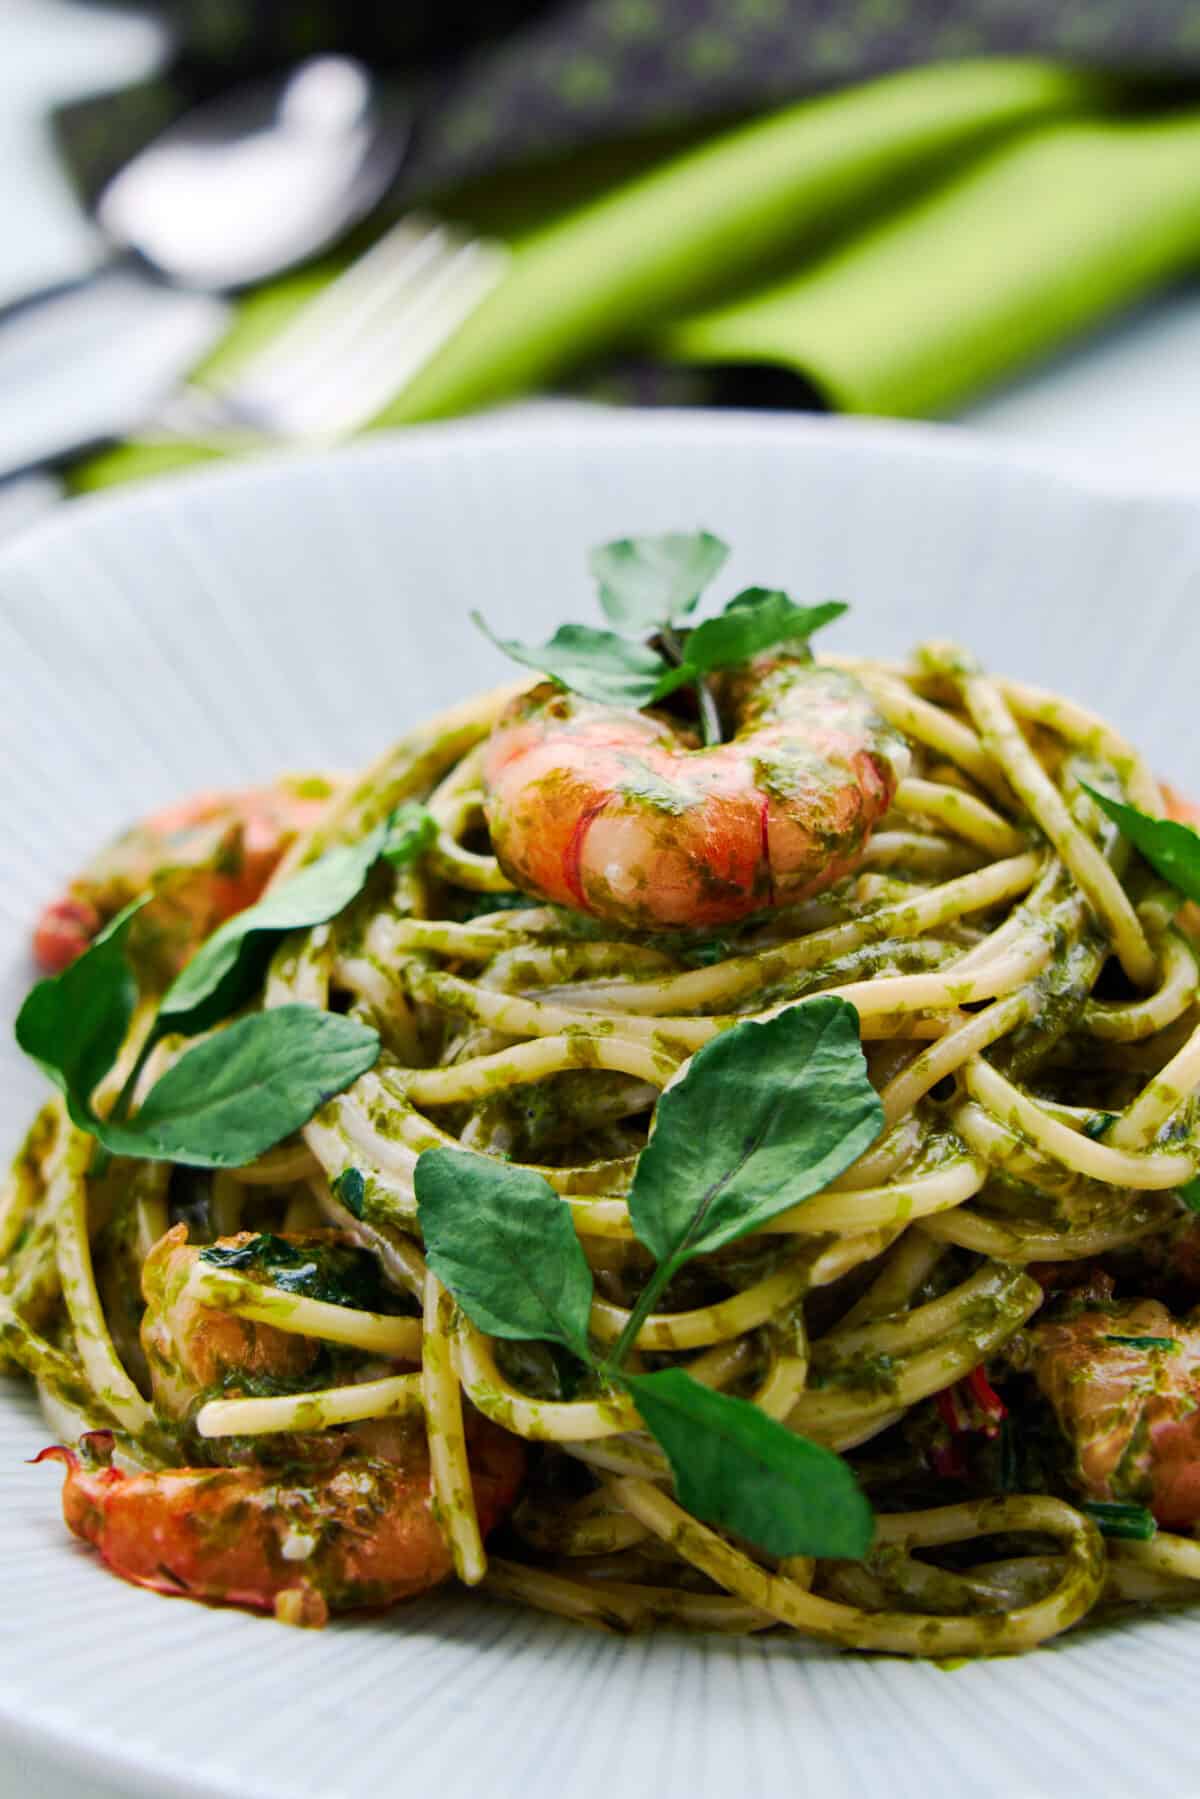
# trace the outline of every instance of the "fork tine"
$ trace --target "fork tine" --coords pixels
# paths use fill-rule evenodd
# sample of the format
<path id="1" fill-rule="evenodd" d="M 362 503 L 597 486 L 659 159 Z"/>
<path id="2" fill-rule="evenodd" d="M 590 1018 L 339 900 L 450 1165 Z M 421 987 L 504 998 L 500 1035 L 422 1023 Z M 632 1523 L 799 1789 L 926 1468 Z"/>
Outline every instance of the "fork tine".
<path id="1" fill-rule="evenodd" d="M 368 422 L 418 372 L 499 279 L 510 258 L 502 244 L 471 238 L 451 225 L 418 214 L 404 218 L 299 311 L 267 345 L 204 387 L 194 383 L 174 398 L 155 421 L 159 431 L 225 441 L 240 437 L 250 444 L 272 436 L 320 438 L 341 436 Z"/>
<path id="2" fill-rule="evenodd" d="M 297 404 L 288 409 L 296 428 L 343 435 L 367 423 L 414 378 L 495 285 L 508 263 L 508 253 L 500 246 L 478 241 L 462 243 L 426 272 L 426 279 L 412 290 L 403 304 L 377 318 L 338 359 L 326 361 L 324 379 L 316 379 L 296 395 Z"/>
<path id="3" fill-rule="evenodd" d="M 507 255 L 499 246 L 483 246 L 440 224 L 392 240 L 389 259 L 380 261 L 346 304 L 344 287 L 336 305 L 321 308 L 324 321 L 305 319 L 303 336 L 293 336 L 293 346 L 235 378 L 226 403 L 242 422 L 297 437 L 327 437 L 346 433 L 369 418 L 402 385 L 477 302 L 485 288 L 480 276 L 486 267 L 490 287 Z M 376 349 L 383 342 L 396 347 L 397 371 L 389 375 Z M 419 330 L 422 346 L 418 359 L 400 355 L 404 339 Z M 356 372 L 370 364 L 380 371 L 366 391 Z"/>
<path id="4" fill-rule="evenodd" d="M 163 405 L 153 423 L 156 431 L 169 435 L 224 439 L 237 435 L 250 440 L 288 429 L 279 415 L 293 395 L 320 377 L 326 365 L 347 354 L 356 337 L 387 304 L 421 281 L 427 269 L 444 259 L 447 228 L 417 215 L 404 219 L 299 310 L 266 345 L 205 382 L 190 382 Z"/>
<path id="5" fill-rule="evenodd" d="M 357 329 L 410 280 L 418 280 L 429 261 L 437 257 L 446 240 L 447 228 L 435 221 L 416 217 L 403 219 L 311 300 L 260 350 L 230 373 L 230 386 L 240 389 L 248 383 L 268 382 L 278 367 L 291 375 L 314 347 L 324 354 L 327 348 L 353 336 Z"/>

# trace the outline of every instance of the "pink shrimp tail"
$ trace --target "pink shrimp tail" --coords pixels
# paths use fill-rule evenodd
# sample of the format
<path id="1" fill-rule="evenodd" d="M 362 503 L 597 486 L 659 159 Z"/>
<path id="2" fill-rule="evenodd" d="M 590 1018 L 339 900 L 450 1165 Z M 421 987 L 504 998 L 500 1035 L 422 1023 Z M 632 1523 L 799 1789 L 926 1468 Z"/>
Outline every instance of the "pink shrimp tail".
<path id="1" fill-rule="evenodd" d="M 79 1458 L 75 1450 L 63 1445 L 52 1445 L 43 1449 L 35 1456 L 27 1459 L 27 1465 L 38 1465 L 47 1461 L 56 1461 L 62 1463 L 71 1473 L 79 1468 Z"/>
<path id="2" fill-rule="evenodd" d="M 68 896 L 50 903 L 40 915 L 34 935 L 34 955 L 39 967 L 49 974 L 60 973 L 78 958 L 88 947 L 101 925 L 100 913 L 90 902 Z"/>

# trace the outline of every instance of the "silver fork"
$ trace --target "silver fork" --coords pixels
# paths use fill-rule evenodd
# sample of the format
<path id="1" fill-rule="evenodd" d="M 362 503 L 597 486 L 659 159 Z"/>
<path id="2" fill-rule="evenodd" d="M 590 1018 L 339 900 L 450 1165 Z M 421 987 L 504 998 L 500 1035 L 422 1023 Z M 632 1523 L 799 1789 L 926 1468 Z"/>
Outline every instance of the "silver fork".
<path id="1" fill-rule="evenodd" d="M 147 435 L 229 442 L 231 438 L 335 441 L 361 428 L 410 383 L 502 277 L 511 255 L 501 243 L 471 236 L 456 227 L 423 215 L 407 215 L 291 318 L 268 343 L 223 374 L 186 385 L 158 412 Z"/>

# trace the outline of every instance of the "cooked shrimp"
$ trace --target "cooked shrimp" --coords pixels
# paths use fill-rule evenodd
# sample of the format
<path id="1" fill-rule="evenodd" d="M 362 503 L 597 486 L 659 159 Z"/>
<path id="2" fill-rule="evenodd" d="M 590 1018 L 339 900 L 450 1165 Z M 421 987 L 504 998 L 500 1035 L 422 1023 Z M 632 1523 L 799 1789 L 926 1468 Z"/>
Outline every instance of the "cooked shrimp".
<path id="1" fill-rule="evenodd" d="M 1200 807 L 1177 789 L 1163 781 L 1161 787 L 1164 798 L 1167 816 L 1174 820 L 1200 829 Z"/>
<path id="2" fill-rule="evenodd" d="M 131 1475 L 111 1465 L 111 1437 L 95 1432 L 85 1442 L 89 1464 L 73 1449 L 53 1445 L 35 1459 L 61 1461 L 67 1469 L 63 1492 L 64 1520 L 120 1577 L 157 1592 L 274 1611 L 283 1622 L 322 1625 L 331 1612 L 390 1605 L 443 1582 L 453 1572 L 450 1549 L 432 1508 L 428 1450 L 421 1426 L 388 1432 L 392 1458 L 349 1456 L 330 1472 L 294 1476 L 257 1468 L 207 1469 L 183 1468 Z M 476 1416 L 468 1425 L 473 1491 L 482 1534 L 486 1536 L 514 1502 L 524 1470 L 524 1450 L 518 1440 Z"/>
<path id="3" fill-rule="evenodd" d="M 1076 1455 L 1075 1474 L 1081 1489 L 1092 1499 L 1144 1503 L 1163 1526 L 1185 1530 L 1200 1520 L 1200 1325 L 1177 1321 L 1158 1300 L 1139 1300 L 1081 1312 L 1060 1322 L 1042 1324 L 1031 1331 L 1032 1369 Z"/>
<path id="4" fill-rule="evenodd" d="M 141 1326 L 141 1343 L 149 1367 L 155 1407 L 168 1418 L 185 1419 L 199 1400 L 216 1389 L 231 1391 L 238 1382 L 270 1378 L 286 1383 L 307 1375 L 321 1351 L 317 1341 L 204 1304 L 188 1292 L 188 1280 L 201 1250 L 188 1244 L 186 1225 L 175 1225 L 152 1249 L 143 1266 L 142 1284 L 146 1307 Z M 246 1232 L 218 1240 L 217 1248 L 234 1249 L 252 1241 L 256 1233 Z"/>
<path id="5" fill-rule="evenodd" d="M 714 679 L 713 691 L 735 734 L 728 743 L 706 749 L 667 715 L 597 704 L 544 683 L 514 700 L 492 734 L 485 756 L 486 811 L 494 848 L 504 872 L 524 891 L 634 927 L 716 926 L 817 893 L 855 870 L 909 763 L 906 745 L 878 714 L 864 689 L 845 673 L 776 654 Z"/>
<path id="6" fill-rule="evenodd" d="M 96 1432 L 84 1441 L 86 1456 L 59 1446 L 42 1453 L 67 1465 L 63 1499 L 65 1521 L 122 1577 L 155 1590 L 275 1611 L 290 1622 L 321 1623 L 329 1611 L 392 1603 L 445 1580 L 452 1571 L 452 1555 L 432 1508 L 428 1449 L 420 1422 L 398 1416 L 257 1443 L 258 1452 L 278 1465 L 244 1464 L 245 1445 L 229 1445 L 242 1465 L 229 1468 L 186 1467 L 131 1475 L 111 1466 L 111 1438 Z M 142 1337 L 158 1412 L 186 1424 L 206 1396 L 305 1384 L 323 1351 L 321 1342 L 203 1304 L 188 1288 L 199 1253 L 178 1224 L 154 1248 L 145 1262 Z M 519 1441 L 476 1415 L 466 1425 L 476 1506 L 484 1535 L 511 1506 L 522 1478 L 525 1454 Z M 328 1279 L 346 1275 L 348 1259 L 361 1256 L 335 1231 L 264 1239 L 251 1231 L 218 1241 L 226 1253 L 266 1242 L 274 1255 L 294 1250 Z M 239 1266 L 240 1279 L 256 1280 L 254 1265 Z M 342 1351 L 368 1374 L 367 1360 Z"/>
<path id="7" fill-rule="evenodd" d="M 1167 816 L 1173 820 L 1200 830 L 1200 806 L 1165 781 L 1161 785 Z M 1188 901 L 1181 908 L 1176 922 L 1196 943 L 1200 943 L 1200 905 L 1193 901 Z"/>
<path id="8" fill-rule="evenodd" d="M 152 889 L 156 895 L 138 927 L 144 943 L 152 943 L 156 967 L 169 979 L 224 919 L 256 902 L 287 847 L 322 814 L 336 786 L 324 777 L 292 777 L 266 787 L 233 792 L 206 791 L 145 818 L 110 844 L 70 882 L 67 892 L 44 909 L 34 933 L 34 955 L 47 972 L 58 973 L 83 952 L 104 923 L 133 899 Z"/>

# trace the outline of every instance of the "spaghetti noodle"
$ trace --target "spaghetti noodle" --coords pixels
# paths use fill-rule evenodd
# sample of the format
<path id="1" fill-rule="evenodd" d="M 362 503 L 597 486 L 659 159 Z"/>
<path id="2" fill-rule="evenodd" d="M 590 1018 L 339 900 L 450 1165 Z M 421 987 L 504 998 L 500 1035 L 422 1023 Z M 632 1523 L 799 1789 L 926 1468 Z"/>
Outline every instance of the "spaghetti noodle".
<path id="1" fill-rule="evenodd" d="M 380 1059 L 288 1141 L 245 1166 L 211 1173 L 120 1156 L 104 1170 L 58 1098 L 35 1121 L 0 1203 L 0 1352 L 34 1378 L 57 1429 L 112 1432 L 122 1467 L 277 1470 L 336 1466 L 344 1432 L 424 1429 L 433 1505 L 457 1576 L 515 1601 L 610 1629 L 790 1630 L 839 1646 L 936 1657 L 1024 1649 L 1067 1629 L 1105 1600 L 1174 1601 L 1195 1591 L 1200 1548 L 1148 1522 L 1138 1542 L 1100 1534 L 1114 1513 L 1150 1517 L 1153 1457 L 1137 1492 L 1095 1504 L 1039 1371 L 1038 1314 L 1104 1313 L 1118 1342 L 1124 1296 L 1185 1292 L 1193 1228 L 1178 1195 L 1196 1173 L 1197 955 L 1168 894 L 1087 796 L 1086 781 L 1161 816 L 1160 789 L 1133 748 L 1074 703 L 928 650 L 907 667 L 826 659 L 868 694 L 912 764 L 855 867 L 823 891 L 712 930 L 647 930 L 517 893 L 494 855 L 485 822 L 482 749 L 512 695 L 488 694 L 416 731 L 335 798 L 285 855 L 274 884 L 418 800 L 435 822 L 433 842 L 407 867 L 379 869 L 333 921 L 288 935 L 275 952 L 256 1004 L 341 1011 L 380 1032 Z M 880 1513 L 874 1547 L 863 1563 L 763 1555 L 687 1513 L 630 1397 L 546 1345 L 493 1339 L 458 1308 L 423 1256 L 413 1175 L 423 1151 L 449 1146 L 536 1170 L 562 1200 L 593 1272 L 592 1340 L 612 1345 L 649 1277 L 626 1201 L 659 1095 L 697 1051 L 740 1020 L 767 1018 L 816 994 L 841 995 L 857 1012 L 884 1133 L 832 1186 L 687 1269 L 637 1331 L 631 1367 L 679 1367 L 846 1457 Z M 164 1409 L 143 1323 L 144 1288 L 167 1362 L 197 1318 L 224 1323 L 249 1357 L 267 1330 L 300 1347 L 288 1363 L 215 1362 Z M 485 1549 L 470 1442 L 486 1424 L 529 1446 L 520 1500 Z M 268 1246 L 291 1243 L 321 1272 L 328 1254 L 370 1258 L 368 1297 L 286 1279 Z M 149 1019 L 142 1003 L 111 1088 L 130 1070 Z M 310 1621 L 287 1582 L 273 1587 L 278 1615 Z M 305 1530 L 292 1518 L 283 1558 L 303 1570 Z M 154 1283 L 173 1226 L 170 1303 Z M 166 1038 L 142 1084 L 181 1049 Z"/>

